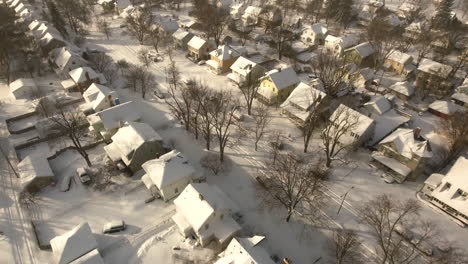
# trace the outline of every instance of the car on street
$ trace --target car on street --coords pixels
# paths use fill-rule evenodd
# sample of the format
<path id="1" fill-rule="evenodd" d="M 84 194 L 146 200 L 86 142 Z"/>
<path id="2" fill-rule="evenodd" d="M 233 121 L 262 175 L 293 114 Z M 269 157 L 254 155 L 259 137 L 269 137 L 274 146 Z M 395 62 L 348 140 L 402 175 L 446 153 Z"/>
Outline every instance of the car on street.
<path id="1" fill-rule="evenodd" d="M 104 234 L 109 233 L 113 233 L 122 231 L 126 229 L 126 225 L 124 221 L 122 220 L 117 220 L 106 223 L 103 227 L 103 231 L 102 231 Z"/>
<path id="2" fill-rule="evenodd" d="M 89 175 L 84 167 L 81 167 L 76 170 L 76 173 L 81 183 L 87 185 L 91 183 L 91 179 Z"/>

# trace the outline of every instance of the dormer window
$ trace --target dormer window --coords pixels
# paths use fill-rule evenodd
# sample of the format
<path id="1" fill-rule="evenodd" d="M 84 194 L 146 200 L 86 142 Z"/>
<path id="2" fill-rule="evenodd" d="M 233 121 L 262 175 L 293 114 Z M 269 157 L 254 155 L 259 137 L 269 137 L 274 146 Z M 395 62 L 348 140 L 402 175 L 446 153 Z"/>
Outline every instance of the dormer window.
<path id="1" fill-rule="evenodd" d="M 458 189 L 457 192 L 458 195 L 466 199 L 468 197 L 468 193 L 463 191 L 464 190 Z"/>

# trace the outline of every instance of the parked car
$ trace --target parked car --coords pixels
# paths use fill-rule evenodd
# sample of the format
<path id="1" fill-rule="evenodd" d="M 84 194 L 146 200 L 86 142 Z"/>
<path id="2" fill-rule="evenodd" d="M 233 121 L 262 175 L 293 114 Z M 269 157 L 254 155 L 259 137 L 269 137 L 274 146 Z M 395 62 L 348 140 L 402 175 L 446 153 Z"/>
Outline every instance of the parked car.
<path id="1" fill-rule="evenodd" d="M 70 175 L 66 175 L 62 180 L 61 184 L 60 185 L 60 191 L 65 192 L 69 190 L 70 188 L 72 176 Z"/>
<path id="2" fill-rule="evenodd" d="M 81 167 L 76 170 L 76 173 L 81 183 L 86 185 L 90 183 L 91 183 L 91 179 L 87 172 L 85 168 Z"/>
<path id="3" fill-rule="evenodd" d="M 117 220 L 106 223 L 103 227 L 103 233 L 111 233 L 118 232 L 122 231 L 126 229 L 126 225 L 124 221 L 122 220 Z"/>

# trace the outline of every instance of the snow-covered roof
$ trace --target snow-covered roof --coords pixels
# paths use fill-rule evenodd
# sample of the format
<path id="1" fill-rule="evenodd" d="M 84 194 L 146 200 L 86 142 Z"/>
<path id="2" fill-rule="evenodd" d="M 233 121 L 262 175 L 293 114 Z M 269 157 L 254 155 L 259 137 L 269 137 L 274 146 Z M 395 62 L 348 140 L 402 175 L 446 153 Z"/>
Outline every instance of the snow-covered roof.
<path id="1" fill-rule="evenodd" d="M 32 31 L 33 36 L 37 39 L 41 39 L 46 33 L 51 32 L 55 34 L 56 35 L 60 36 L 60 34 L 58 31 L 58 30 L 51 26 L 44 23 L 42 23 L 37 29 Z"/>
<path id="2" fill-rule="evenodd" d="M 252 17 L 258 17 L 260 14 L 262 10 L 262 8 L 260 7 L 252 6 L 248 6 L 245 10 L 243 16 L 242 16 L 243 18 Z"/>
<path id="3" fill-rule="evenodd" d="M 265 238 L 261 236 L 256 236 L 252 237 L 242 238 L 237 237 L 232 239 L 230 243 L 225 250 L 218 255 L 220 258 L 213 264 L 274 264 L 268 253 L 261 247 L 257 245 L 259 243 L 255 240 L 262 240 Z M 252 242 L 253 239 L 255 242 Z"/>
<path id="4" fill-rule="evenodd" d="M 144 163 L 142 167 L 155 185 L 160 189 L 162 189 L 165 187 L 177 182 L 182 179 L 186 178 L 190 179 L 194 176 L 195 171 L 193 167 L 185 157 L 179 151 L 173 150 L 161 156 L 157 159 L 150 160 Z"/>
<path id="5" fill-rule="evenodd" d="M 449 101 L 436 100 L 428 106 L 428 108 L 444 114 L 447 115 L 451 115 L 455 113 L 455 112 L 464 111 L 466 110 L 462 107 Z"/>
<path id="6" fill-rule="evenodd" d="M 368 67 L 367 67 L 359 70 L 359 76 L 363 78 L 366 81 L 368 81 L 374 78 L 375 77 L 374 70 Z M 352 66 L 356 66 L 354 63 Z"/>
<path id="7" fill-rule="evenodd" d="M 429 144 L 428 140 L 424 139 L 425 138 L 420 137 L 416 139 L 414 136 L 414 130 L 406 128 L 399 128 L 388 136 L 382 140 L 379 144 L 384 144 L 392 142 L 394 147 L 396 151 L 406 158 L 411 159 L 415 155 L 422 157 L 431 157 L 432 155 L 430 148 L 428 144 Z"/>
<path id="8" fill-rule="evenodd" d="M 398 82 L 390 86 L 389 89 L 401 94 L 408 96 L 412 96 L 414 93 L 414 87 L 410 82 L 406 81 L 402 82 Z"/>
<path id="9" fill-rule="evenodd" d="M 311 30 L 316 34 L 323 34 L 323 35 L 327 34 L 328 30 L 326 26 L 326 25 L 320 23 L 316 23 L 311 26 Z"/>
<path id="10" fill-rule="evenodd" d="M 338 108 L 334 111 L 329 120 L 334 120 L 336 125 L 340 126 L 339 125 L 345 122 L 345 119 L 350 118 L 353 120 L 348 120 L 348 122 L 353 122 L 357 119 L 357 125 L 350 129 L 352 131 L 348 131 L 360 136 L 362 135 L 373 125 L 374 121 L 373 119 L 367 116 L 362 114 L 355 110 L 341 103 Z M 339 115 L 338 117 L 335 115 Z"/>
<path id="11" fill-rule="evenodd" d="M 92 83 L 84 92 L 82 96 L 84 96 L 83 97 L 87 103 L 91 103 L 98 99 L 99 95 L 101 94 L 105 96 L 106 96 L 110 95 L 113 91 L 109 88 L 106 86 L 100 84 Z"/>
<path id="12" fill-rule="evenodd" d="M 193 36 L 193 34 L 181 28 L 180 28 L 175 31 L 172 36 L 176 39 L 181 41 L 183 40 L 187 40 L 188 43 L 189 38 L 192 38 Z"/>
<path id="13" fill-rule="evenodd" d="M 467 178 L 468 174 L 466 172 L 468 169 L 468 160 L 464 157 L 459 157 L 443 179 L 439 187 L 432 192 L 432 196 L 436 198 L 456 210 L 460 212 L 466 216 L 468 216 L 468 199 L 460 195 L 460 192 L 468 193 L 468 182 Z"/>
<path id="14" fill-rule="evenodd" d="M 47 32 L 40 40 L 41 45 L 46 45 L 50 43 L 50 42 L 54 40 L 63 42 L 63 45 L 65 45 L 65 43 L 63 39 L 59 33 L 55 32 Z"/>
<path id="15" fill-rule="evenodd" d="M 451 98 L 456 100 L 459 101 L 464 102 L 462 103 L 468 104 L 468 94 L 462 93 L 454 93 L 451 97 Z"/>
<path id="16" fill-rule="evenodd" d="M 397 50 L 392 50 L 391 52 L 390 50 L 390 54 L 387 59 L 388 60 L 394 61 L 400 64 L 405 65 L 409 63 L 411 63 L 412 59 L 413 59 L 411 55 L 401 52 Z"/>
<path id="17" fill-rule="evenodd" d="M 87 118 L 90 124 L 94 124 L 98 122 L 102 122 L 105 130 L 110 130 L 118 127 L 126 122 L 138 121 L 141 117 L 140 113 L 135 110 L 134 103 L 131 101 L 123 103 L 114 106 L 88 116 Z"/>
<path id="18" fill-rule="evenodd" d="M 183 215 L 190 225 L 195 231 L 199 231 L 211 215 L 217 211 L 224 212 L 236 212 L 238 208 L 218 187 L 209 185 L 205 183 L 190 183 L 174 201 L 178 213 Z"/>
<path id="19" fill-rule="evenodd" d="M 399 6 L 398 9 L 403 12 L 410 12 L 419 8 L 419 6 L 413 3 L 409 2 L 405 2 Z"/>
<path id="20" fill-rule="evenodd" d="M 309 50 L 309 46 L 303 42 L 298 40 L 292 42 L 290 47 L 294 52 L 299 53 Z"/>
<path id="21" fill-rule="evenodd" d="M 242 56 L 240 56 L 231 66 L 230 68 L 232 71 L 242 75 L 243 76 L 247 76 L 251 71 L 251 70 L 258 64 Z"/>
<path id="22" fill-rule="evenodd" d="M 374 49 L 370 43 L 371 42 L 367 42 L 354 46 L 356 47 L 350 48 L 350 50 L 354 49 L 362 58 L 365 58 L 374 53 Z"/>
<path id="23" fill-rule="evenodd" d="M 272 70 L 266 73 L 266 74 L 270 79 L 278 90 L 281 90 L 292 85 L 299 83 L 300 81 L 296 73 L 292 67 L 288 67 L 280 70 L 276 69 Z"/>
<path id="24" fill-rule="evenodd" d="M 155 25 L 157 25 L 161 28 L 166 32 L 172 33 L 176 32 L 179 28 L 179 26 L 176 20 L 171 17 L 158 15 L 154 17 L 154 21 Z"/>
<path id="25" fill-rule="evenodd" d="M 119 152 L 111 154 L 115 156 L 126 157 L 130 161 L 135 150 L 137 149 L 146 142 L 161 141 L 163 140 L 160 136 L 152 127 L 145 123 L 133 122 L 126 122 L 124 126 L 120 128 L 117 132 L 112 138 L 113 143 L 106 146 L 105 147 L 107 153 L 114 152 L 115 149 Z"/>
<path id="26" fill-rule="evenodd" d="M 91 68 L 87 66 L 83 67 L 81 67 L 73 70 L 69 72 L 69 76 L 76 82 L 74 83 L 81 83 L 87 81 L 87 78 L 86 73 L 87 73 L 90 80 L 96 79 L 99 78 L 99 75 Z"/>
<path id="27" fill-rule="evenodd" d="M 78 54 L 72 51 L 67 47 L 62 47 L 55 51 L 54 50 L 54 54 L 56 51 L 56 54 L 54 58 L 54 62 L 60 70 L 64 70 L 70 60 L 75 60 L 79 61 L 80 65 L 82 66 L 87 64 L 85 60 Z"/>
<path id="28" fill-rule="evenodd" d="M 9 86 L 10 87 L 10 91 L 13 92 L 19 89 L 25 88 L 31 90 L 36 89 L 37 87 L 34 80 L 30 78 L 18 78 L 20 79 L 16 79 L 13 83 L 12 81 Z"/>
<path id="29" fill-rule="evenodd" d="M 51 247 L 54 254 L 57 260 L 58 264 L 67 264 L 83 256 L 98 247 L 96 240 L 87 222 L 84 222 L 67 232 L 50 240 Z"/>
<path id="30" fill-rule="evenodd" d="M 316 56 L 317 57 L 319 56 L 315 53 L 311 52 L 302 52 L 296 56 L 296 58 L 299 62 L 306 63 L 316 60 Z"/>
<path id="31" fill-rule="evenodd" d="M 411 120 L 410 118 L 401 115 L 397 113 L 394 109 L 391 109 L 382 114 L 372 114 L 370 117 L 375 120 L 375 125 L 374 132 L 370 141 L 369 140 L 369 145 L 372 146 L 374 145 L 394 131 L 396 129 Z"/>
<path id="32" fill-rule="evenodd" d="M 282 107 L 292 103 L 307 111 L 313 110 L 309 108 L 316 102 L 319 102 L 326 97 L 326 93 L 322 91 L 323 89 L 322 84 L 317 81 L 311 86 L 303 82 L 300 82 L 281 106 Z"/>
<path id="33" fill-rule="evenodd" d="M 203 44 L 204 46 L 206 42 L 207 43 L 205 40 L 197 36 L 193 36 L 190 40 L 187 45 L 197 50 L 203 47 Z"/>
<path id="34" fill-rule="evenodd" d="M 32 31 L 37 29 L 43 22 L 43 21 L 37 19 L 33 20 L 31 23 L 30 22 L 28 26 L 29 30 L 31 30 Z"/>
<path id="35" fill-rule="evenodd" d="M 99 253 L 98 249 L 95 249 L 87 253 L 81 257 L 69 263 L 70 264 L 104 264 L 104 262 L 100 254 Z"/>
<path id="36" fill-rule="evenodd" d="M 423 58 L 420 63 L 417 71 L 421 71 L 430 74 L 438 76 L 442 78 L 447 78 L 447 77 L 450 73 L 452 71 L 452 67 L 429 59 Z"/>
<path id="37" fill-rule="evenodd" d="M 21 177 L 21 182 L 24 187 L 36 178 L 40 178 L 45 177 L 47 178 L 55 176 L 54 175 L 48 161 L 45 156 L 32 155 L 27 155 L 18 165 L 18 171 Z"/>
<path id="38" fill-rule="evenodd" d="M 390 103 L 388 99 L 383 96 L 375 96 L 368 102 L 364 104 L 364 108 L 365 107 L 372 112 L 377 114 L 380 115 L 386 112 L 392 108 Z"/>
<path id="39" fill-rule="evenodd" d="M 397 173 L 405 177 L 411 173 L 411 169 L 405 165 L 398 161 L 392 158 L 386 156 L 379 152 L 373 152 L 372 154 L 372 158 L 373 158 L 392 170 Z"/>
<path id="40" fill-rule="evenodd" d="M 440 184 L 442 180 L 445 176 L 445 175 L 438 173 L 434 173 L 430 175 L 424 182 L 425 185 L 428 185 L 435 189 Z"/>
<path id="41" fill-rule="evenodd" d="M 241 56 L 241 53 L 237 50 L 233 48 L 228 45 L 221 45 L 216 49 L 210 52 L 209 54 L 214 57 L 216 57 L 220 60 L 222 61 L 227 60 Z"/>

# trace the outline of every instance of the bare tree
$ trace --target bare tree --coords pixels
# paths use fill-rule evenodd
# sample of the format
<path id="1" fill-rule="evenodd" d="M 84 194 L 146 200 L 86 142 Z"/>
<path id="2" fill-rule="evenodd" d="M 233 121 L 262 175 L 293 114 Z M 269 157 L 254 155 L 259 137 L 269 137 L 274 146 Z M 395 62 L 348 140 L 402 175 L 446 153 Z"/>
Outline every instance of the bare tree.
<path id="1" fill-rule="evenodd" d="M 153 16 L 150 9 L 145 7 L 146 8 L 139 8 L 126 18 L 126 23 L 130 32 L 135 35 L 141 45 L 143 43 L 147 35 L 150 30 L 153 20 Z"/>
<path id="2" fill-rule="evenodd" d="M 87 123 L 85 116 L 81 112 L 77 111 L 68 112 L 64 112 L 62 108 L 58 108 L 58 113 L 55 115 L 49 117 L 49 120 L 56 124 L 60 131 L 66 135 L 72 140 L 73 144 L 78 152 L 85 160 L 88 166 L 92 165 L 87 152 L 82 143 L 83 139 L 87 136 L 85 127 Z"/>
<path id="3" fill-rule="evenodd" d="M 107 20 L 103 19 L 99 19 L 97 22 L 97 26 L 99 31 L 104 34 L 105 34 L 107 39 L 109 40 L 109 37 L 112 36 L 112 30 L 108 21 L 107 23 Z"/>
<path id="4" fill-rule="evenodd" d="M 206 1 L 195 1 L 197 2 L 194 6 L 194 14 L 197 20 L 202 26 L 203 31 L 206 33 L 209 38 L 213 38 L 217 46 L 221 44 L 221 38 L 229 21 L 229 14 L 226 10 L 221 7 L 219 7 L 215 4 L 211 4 Z"/>
<path id="5" fill-rule="evenodd" d="M 56 101 L 49 96 L 45 96 L 45 94 L 44 93 L 37 89 L 37 90 L 33 92 L 32 98 L 36 98 L 32 103 L 34 106 L 36 111 L 39 115 L 43 117 L 48 118 L 56 112 Z"/>
<path id="6" fill-rule="evenodd" d="M 256 98 L 257 93 L 260 86 L 260 80 L 261 76 L 260 72 L 252 70 L 250 70 L 250 71 L 246 76 L 245 80 L 238 83 L 238 87 L 242 93 L 246 103 L 247 111 L 248 115 L 251 115 L 252 106 L 253 104 L 254 98 Z"/>
<path id="7" fill-rule="evenodd" d="M 282 60 L 283 53 L 288 43 L 290 43 L 295 37 L 291 29 L 291 23 L 288 23 L 292 18 L 294 11 L 301 6 L 298 0 L 276 0 L 276 5 L 281 6 L 281 14 L 282 18 L 281 22 L 278 27 L 273 30 L 273 34 L 275 38 L 276 48 L 278 55 L 278 59 Z"/>
<path id="8" fill-rule="evenodd" d="M 310 91 L 310 95 L 306 95 L 310 98 L 304 98 L 313 102 L 311 106 L 310 105 L 308 110 L 307 108 L 308 114 L 304 122 L 300 127 L 303 137 L 304 148 L 303 149 L 304 153 L 307 153 L 310 140 L 312 137 L 315 130 L 320 124 L 321 118 L 323 113 L 323 109 L 321 104 L 323 99 L 320 93 L 314 91 Z"/>
<path id="9" fill-rule="evenodd" d="M 452 65 L 452 70 L 448 78 L 450 78 L 456 75 L 457 71 L 461 69 L 464 70 L 468 64 L 467 65 L 468 57 L 468 48 L 465 47 L 464 49 L 457 58 L 457 59 L 454 65 Z"/>
<path id="10" fill-rule="evenodd" d="M 233 113 L 238 109 L 239 105 L 238 101 L 234 99 L 230 91 L 214 91 L 210 99 L 211 121 L 216 136 L 218 140 L 219 146 L 220 161 L 223 162 L 224 160 L 224 150 L 230 136 L 230 132 L 229 129 L 234 122 Z"/>
<path id="11" fill-rule="evenodd" d="M 135 92 L 137 91 L 138 85 L 139 72 L 141 68 L 141 66 L 136 65 L 132 64 L 128 64 L 128 68 L 125 72 L 124 77 L 125 75 L 126 83 L 127 87 L 132 87 Z"/>
<path id="12" fill-rule="evenodd" d="M 351 147 L 354 141 L 346 143 L 339 142 L 344 139 L 354 129 L 358 126 L 359 122 L 358 116 L 349 108 L 344 106 L 345 105 L 340 105 L 335 111 L 330 118 L 328 124 L 321 134 L 322 141 L 324 149 L 326 156 L 326 166 L 330 167 L 333 160 L 339 159 L 338 155 L 344 150 Z"/>
<path id="13" fill-rule="evenodd" d="M 120 71 L 120 72 L 123 76 L 126 70 L 127 71 L 130 65 L 129 64 L 125 59 L 122 59 L 117 61 L 116 66 Z"/>
<path id="14" fill-rule="evenodd" d="M 220 161 L 218 156 L 214 153 L 208 153 L 208 154 L 201 158 L 200 163 L 202 167 L 207 169 L 211 171 L 214 175 L 217 175 L 222 172 L 226 169 L 226 164 Z"/>
<path id="15" fill-rule="evenodd" d="M 140 89 L 142 96 L 144 99 L 146 95 L 150 88 L 152 88 L 156 87 L 157 83 L 156 82 L 155 75 L 150 71 L 147 68 L 141 67 L 138 76 L 138 80 L 140 84 Z"/>
<path id="16" fill-rule="evenodd" d="M 266 202 L 273 206 L 283 206 L 287 211 L 286 222 L 288 222 L 294 213 L 299 210 L 301 214 L 306 210 L 308 215 L 319 214 L 320 209 L 323 204 L 323 185 L 322 180 L 327 173 L 321 170 L 317 166 L 306 163 L 299 157 L 292 153 L 285 154 L 278 154 L 275 163 L 269 165 L 268 178 L 262 179 L 265 183 L 268 194 Z"/>
<path id="17" fill-rule="evenodd" d="M 148 36 L 154 49 L 157 51 L 155 52 L 159 52 L 159 50 L 158 48 L 162 45 L 166 44 L 170 39 L 168 36 L 161 27 L 157 25 L 153 25 L 150 31 L 149 32 Z"/>
<path id="18" fill-rule="evenodd" d="M 90 63 L 91 68 L 92 68 L 98 72 L 103 73 L 110 67 L 113 67 L 113 60 L 110 56 L 103 52 L 99 52 L 99 53 L 92 54 L 87 57 L 87 58 Z"/>
<path id="19" fill-rule="evenodd" d="M 352 264 L 361 263 L 359 251 L 360 251 L 360 243 L 357 235 L 354 231 L 350 230 L 344 230 L 340 229 L 333 232 L 333 236 L 332 240 L 330 244 L 330 254 L 334 259 L 333 263 L 340 264 Z"/>
<path id="20" fill-rule="evenodd" d="M 212 111 L 212 103 L 211 99 L 213 91 L 205 87 L 204 89 L 200 89 L 200 92 L 196 94 L 197 103 L 200 107 L 201 129 L 204 138 L 206 143 L 206 149 L 210 151 L 210 145 L 212 138 L 212 133 L 213 125 L 212 118 L 213 120 Z"/>
<path id="21" fill-rule="evenodd" d="M 322 84 L 327 95 L 333 98 L 339 97 L 339 94 L 345 90 L 350 89 L 351 85 L 354 80 L 352 75 L 349 75 L 349 73 L 345 59 L 337 56 L 335 56 L 321 52 L 317 57 L 317 59 L 311 63 L 312 72 L 318 79 Z"/>
<path id="22" fill-rule="evenodd" d="M 426 244 L 430 244 L 433 238 L 436 234 L 435 226 L 418 218 L 420 209 L 418 202 L 412 199 L 404 201 L 399 201 L 388 195 L 380 195 L 362 205 L 359 209 L 359 215 L 362 221 L 370 226 L 372 234 L 376 239 L 380 256 L 378 263 L 403 264 L 415 263 L 420 255 L 420 250 L 422 250 Z"/>
<path id="23" fill-rule="evenodd" d="M 255 151 L 257 151 L 259 142 L 265 134 L 266 130 L 266 128 L 269 124 L 271 121 L 272 117 L 270 111 L 270 110 L 267 105 L 263 104 L 258 104 L 257 106 L 253 108 L 254 128 L 253 126 L 252 131 L 254 135 L 255 145 L 254 143 Z"/>
<path id="24" fill-rule="evenodd" d="M 82 24 L 88 25 L 91 21 L 91 14 L 92 6 L 89 5 L 82 0 L 55 0 L 54 2 L 57 8 L 60 13 L 66 20 L 71 29 L 76 33 L 79 33 L 82 29 Z"/>
<path id="25" fill-rule="evenodd" d="M 421 31 L 417 36 L 415 40 L 415 44 L 417 52 L 416 65 L 417 66 L 418 66 L 422 59 L 427 57 L 427 55 L 431 52 L 432 48 L 432 44 L 435 40 L 435 38 L 429 25 L 429 23 L 423 23 L 421 27 Z"/>
<path id="26" fill-rule="evenodd" d="M 444 164 L 451 162 L 455 158 L 465 149 L 468 144 L 468 111 L 463 111 L 461 112 L 457 112 L 451 115 L 446 119 L 442 119 L 439 124 L 438 128 L 439 132 L 447 138 L 448 142 L 447 148 L 448 154 L 445 158 Z"/>
<path id="27" fill-rule="evenodd" d="M 145 48 L 141 48 L 138 52 L 138 58 L 139 60 L 144 66 L 149 67 L 151 63 L 152 62 L 150 57 L 150 53 L 149 49 Z"/>

